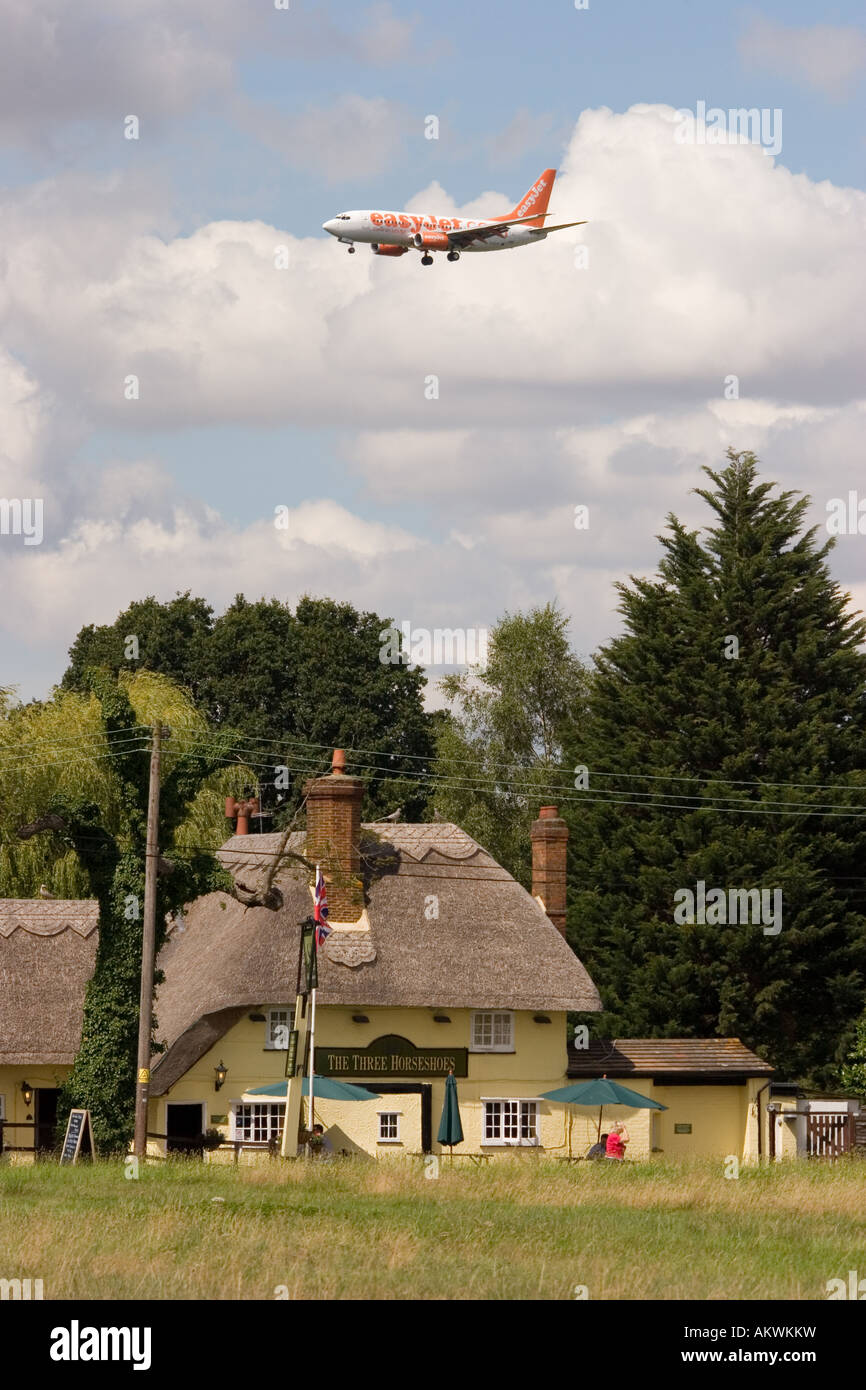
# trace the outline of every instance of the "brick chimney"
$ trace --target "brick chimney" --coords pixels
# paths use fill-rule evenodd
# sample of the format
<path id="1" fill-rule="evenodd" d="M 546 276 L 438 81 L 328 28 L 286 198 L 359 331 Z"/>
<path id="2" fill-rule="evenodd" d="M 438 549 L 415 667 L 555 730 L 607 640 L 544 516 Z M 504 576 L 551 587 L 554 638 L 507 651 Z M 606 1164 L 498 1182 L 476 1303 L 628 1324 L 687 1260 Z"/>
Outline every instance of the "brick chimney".
<path id="1" fill-rule="evenodd" d="M 566 913 L 567 879 L 566 863 L 568 828 L 555 806 L 542 806 L 540 810 L 538 819 L 533 822 L 531 830 L 532 854 L 532 895 L 541 899 L 547 915 L 564 937 L 566 932 Z"/>
<path id="2" fill-rule="evenodd" d="M 361 823 L 361 807 L 364 791 L 362 780 L 346 775 L 346 759 L 344 750 L 336 749 L 333 754 L 331 774 L 306 782 L 304 790 L 306 798 L 307 829 L 305 854 L 308 859 L 320 865 L 326 878 L 330 921 L 334 923 L 358 922 L 363 910 L 363 885 L 361 880 L 359 847 Z"/>

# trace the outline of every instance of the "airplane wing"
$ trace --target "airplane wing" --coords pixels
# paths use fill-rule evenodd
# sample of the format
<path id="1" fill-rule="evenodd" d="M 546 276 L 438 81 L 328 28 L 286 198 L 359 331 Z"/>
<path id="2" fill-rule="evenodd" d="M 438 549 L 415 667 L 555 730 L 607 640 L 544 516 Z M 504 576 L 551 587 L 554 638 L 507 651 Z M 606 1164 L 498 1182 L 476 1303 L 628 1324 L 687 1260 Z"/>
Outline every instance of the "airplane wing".
<path id="1" fill-rule="evenodd" d="M 449 232 L 447 234 L 452 245 L 459 247 L 477 239 L 482 240 L 499 235 L 510 226 L 522 224 L 526 222 L 537 220 L 539 216 L 549 217 L 549 213 L 540 214 L 533 213 L 523 217 L 504 219 L 500 222 L 487 224 L 472 228 L 467 228 Z"/>
<path id="2" fill-rule="evenodd" d="M 578 225 L 586 225 L 587 219 L 567 223 L 545 228 L 534 229 L 530 229 L 531 231 L 546 234 Z"/>

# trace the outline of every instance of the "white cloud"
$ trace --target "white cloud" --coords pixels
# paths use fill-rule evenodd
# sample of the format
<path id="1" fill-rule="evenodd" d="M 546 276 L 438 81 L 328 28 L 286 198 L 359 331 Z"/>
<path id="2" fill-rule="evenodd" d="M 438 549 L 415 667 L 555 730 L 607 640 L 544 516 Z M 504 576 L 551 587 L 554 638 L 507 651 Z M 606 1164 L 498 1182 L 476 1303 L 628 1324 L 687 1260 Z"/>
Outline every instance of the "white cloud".
<path id="1" fill-rule="evenodd" d="M 853 26 L 837 26 L 822 24 L 800 27 L 787 26 L 756 16 L 738 42 L 740 54 L 747 63 L 800 80 L 835 100 L 843 100 L 866 71 L 866 32 Z"/>
<path id="2" fill-rule="evenodd" d="M 558 596 L 575 617 L 575 641 L 588 651 L 617 627 L 615 577 L 654 570 L 666 512 L 703 525 L 705 508 L 689 491 L 702 483 L 701 464 L 722 465 L 727 445 L 757 449 L 769 478 L 816 495 L 813 520 L 824 522 L 826 499 L 862 486 L 862 362 L 866 327 L 851 307 L 863 297 L 866 195 L 793 174 L 755 147 L 679 145 L 669 108 L 639 106 L 624 114 L 585 112 L 576 126 L 554 194 L 554 214 L 591 220 L 533 249 L 421 268 L 415 255 L 381 263 L 363 249 L 350 258 L 326 235 L 302 239 L 259 221 L 221 221 L 178 237 L 156 190 L 150 214 L 146 186 L 77 177 L 5 197 L 0 209 L 0 322 L 14 358 L 0 359 L 0 427 L 6 475 L 46 488 L 46 540 L 40 548 L 0 544 L 0 580 L 17 598 L 1 619 L 16 638 L 64 648 L 85 621 L 106 621 L 135 596 L 192 588 L 220 606 L 239 588 L 293 599 L 305 591 L 349 595 L 357 604 L 425 627 L 491 624 L 500 612 Z M 154 429 L 236 425 L 338 427 L 358 504 L 321 494 L 292 509 L 289 531 L 277 531 L 270 519 L 232 526 L 203 498 L 179 496 L 152 441 Z M 98 473 L 62 445 L 86 427 L 136 431 L 142 445 Z M 840 541 L 833 567 L 863 603 L 862 537 Z M 515 204 L 520 188 L 480 194 L 463 211 L 496 214 Z M 446 191 L 433 184 L 406 205 L 445 213 L 457 210 Z M 296 471 L 274 481 L 273 505 L 291 502 Z M 140 377 L 140 400 L 125 401 L 122 382 L 130 372 Z M 590 507 L 589 531 L 573 528 L 576 504 Z M 724 400 L 725 380 L 738 376 L 740 400 Z M 589 268 L 575 268 L 575 246 L 589 246 Z M 439 376 L 439 399 L 424 398 L 429 374 Z M 289 269 L 275 268 L 275 252 L 289 248 Z"/>
<path id="3" fill-rule="evenodd" d="M 356 64 L 380 67 L 417 61 L 424 55 L 415 46 L 417 20 L 396 15 L 391 5 L 378 2 L 359 12 L 342 7 L 278 10 L 270 2 L 241 4 L 234 0 L 135 0 L 135 4 L 118 4 L 116 0 L 77 0 L 74 6 L 63 0 L 0 0 L 0 134 L 7 142 L 46 152 L 83 140 L 88 126 L 114 127 L 120 147 L 125 115 L 138 115 L 144 140 L 184 114 L 204 109 L 253 108 L 241 98 L 237 72 L 238 62 L 256 49 L 279 54 L 287 61 L 316 62 L 342 58 Z"/>
<path id="4" fill-rule="evenodd" d="M 34 195 L 8 195 L 1 221 L 6 263 L 0 293 L 6 339 L 52 388 L 76 395 L 96 422 L 147 427 L 237 421 L 318 423 L 325 417 L 345 425 L 443 429 L 559 423 L 674 405 L 722 392 L 725 376 L 737 374 L 742 395 L 834 401 L 855 390 L 866 347 L 866 320 L 850 311 L 865 289 L 866 194 L 793 175 L 754 146 L 685 146 L 675 142 L 675 114 L 668 108 L 637 107 L 621 116 L 605 110 L 584 113 L 576 127 L 553 198 L 556 215 L 588 217 L 588 226 L 556 235 L 537 247 L 420 268 L 416 255 L 382 263 L 362 248 L 351 258 L 327 235 L 302 240 L 262 222 L 217 222 L 182 237 L 159 238 L 132 229 L 119 209 L 117 226 L 104 227 L 96 255 L 89 235 L 93 219 L 76 207 L 61 240 Z M 520 188 L 475 200 L 501 212 L 522 192 Z M 141 376 L 140 401 L 125 402 L 122 381 L 129 372 Z M 425 377 L 440 376 L 439 400 L 424 400 Z M 575 247 L 586 242 L 589 268 L 575 268 Z M 289 246 L 289 269 L 274 269 L 279 245 Z"/>

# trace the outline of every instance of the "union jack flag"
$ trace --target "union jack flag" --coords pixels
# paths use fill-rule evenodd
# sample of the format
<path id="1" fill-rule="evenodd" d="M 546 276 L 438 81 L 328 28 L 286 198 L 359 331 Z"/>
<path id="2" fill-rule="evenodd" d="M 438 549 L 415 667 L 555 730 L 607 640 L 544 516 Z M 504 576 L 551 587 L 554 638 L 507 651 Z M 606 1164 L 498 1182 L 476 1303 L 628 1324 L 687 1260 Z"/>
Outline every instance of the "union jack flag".
<path id="1" fill-rule="evenodd" d="M 331 933 L 331 929 L 327 921 L 329 912 L 325 882 L 320 868 L 317 865 L 314 899 L 315 943 L 317 952 Z"/>

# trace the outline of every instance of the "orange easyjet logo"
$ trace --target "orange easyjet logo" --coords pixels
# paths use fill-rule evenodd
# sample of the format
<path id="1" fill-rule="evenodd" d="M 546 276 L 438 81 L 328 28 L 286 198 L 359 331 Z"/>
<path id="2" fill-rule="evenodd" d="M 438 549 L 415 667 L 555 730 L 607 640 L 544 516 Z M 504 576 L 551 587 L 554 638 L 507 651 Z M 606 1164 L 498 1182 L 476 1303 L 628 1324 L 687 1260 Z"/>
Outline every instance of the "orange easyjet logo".
<path id="1" fill-rule="evenodd" d="M 437 218 L 430 216 L 373 212 L 370 216 L 372 224 L 376 226 L 397 227 L 417 232 L 422 229 L 448 231 L 469 227 L 477 224 L 454 218 Z"/>
<path id="2" fill-rule="evenodd" d="M 524 202 L 516 211 L 516 216 L 522 216 L 533 206 L 546 186 L 546 181 L 542 178 L 537 184 L 533 186 Z"/>

